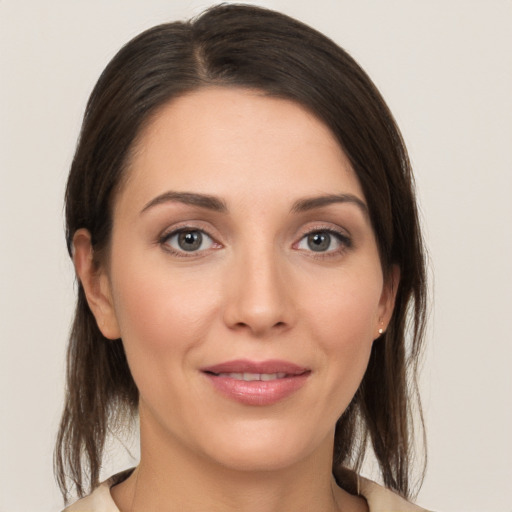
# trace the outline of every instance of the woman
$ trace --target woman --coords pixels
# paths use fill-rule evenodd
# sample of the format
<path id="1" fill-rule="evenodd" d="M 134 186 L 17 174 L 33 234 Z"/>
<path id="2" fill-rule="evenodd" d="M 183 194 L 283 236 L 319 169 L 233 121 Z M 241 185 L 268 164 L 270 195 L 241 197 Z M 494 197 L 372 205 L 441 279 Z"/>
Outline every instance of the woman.
<path id="1" fill-rule="evenodd" d="M 108 65 L 90 97 L 66 192 L 67 243 L 79 280 L 78 302 L 68 353 L 68 392 L 56 450 L 56 473 L 66 499 L 69 477 L 82 499 L 67 510 L 296 511 L 421 510 L 404 499 L 411 495 L 411 400 L 416 397 L 415 372 L 422 339 L 425 302 L 424 261 L 410 168 L 401 137 L 386 105 L 367 76 L 345 52 L 318 32 L 281 14 L 256 7 L 228 5 L 212 8 L 191 23 L 172 23 L 150 29 L 127 44 Z M 142 459 L 137 467 L 99 485 L 99 470 L 107 432 L 127 421 L 127 415 L 139 415 Z M 356 475 L 370 442 L 388 490 Z M 406 344 L 406 324 L 412 333 Z"/>

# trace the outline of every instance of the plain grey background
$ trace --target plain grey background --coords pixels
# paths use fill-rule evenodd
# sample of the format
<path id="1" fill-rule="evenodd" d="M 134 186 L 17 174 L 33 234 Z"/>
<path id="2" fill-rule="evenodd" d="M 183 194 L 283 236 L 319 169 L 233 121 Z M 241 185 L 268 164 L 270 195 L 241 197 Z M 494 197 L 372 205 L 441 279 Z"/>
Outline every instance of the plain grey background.
<path id="1" fill-rule="evenodd" d="M 314 0 L 261 0 L 257 4 L 281 10 L 321 30 L 347 49 L 370 74 L 389 104 L 403 132 L 415 169 L 426 239 L 430 250 L 433 297 L 422 383 L 429 447 L 428 474 L 417 501 L 425 507 L 448 512 L 509 512 L 512 450 L 512 351 L 510 339 L 512 328 L 512 57 L 512 2 L 507 0 Z M 52 474 L 52 449 L 62 405 L 65 344 L 74 302 L 73 271 L 65 249 L 62 213 L 63 190 L 87 97 L 103 68 L 121 45 L 150 25 L 198 14 L 210 2 L 175 0 L 47 0 L 0 0 L 0 390 L 0 512 L 55 511 L 62 505 Z M 133 461 L 114 447 L 104 474 Z"/>

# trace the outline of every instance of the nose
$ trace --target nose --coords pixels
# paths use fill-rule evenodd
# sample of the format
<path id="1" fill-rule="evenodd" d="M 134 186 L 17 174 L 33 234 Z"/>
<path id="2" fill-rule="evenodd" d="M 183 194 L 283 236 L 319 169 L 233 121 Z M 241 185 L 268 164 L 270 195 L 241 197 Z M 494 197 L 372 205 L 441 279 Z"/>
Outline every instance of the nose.
<path id="1" fill-rule="evenodd" d="M 295 309 L 293 303 L 293 288 L 291 280 L 286 277 L 286 264 L 276 253 L 273 247 L 257 248 L 253 247 L 238 256 L 229 271 L 228 286 L 226 287 L 227 297 L 224 310 L 224 322 L 231 329 L 246 331 L 257 337 L 263 338 L 289 329 L 295 323 Z"/>

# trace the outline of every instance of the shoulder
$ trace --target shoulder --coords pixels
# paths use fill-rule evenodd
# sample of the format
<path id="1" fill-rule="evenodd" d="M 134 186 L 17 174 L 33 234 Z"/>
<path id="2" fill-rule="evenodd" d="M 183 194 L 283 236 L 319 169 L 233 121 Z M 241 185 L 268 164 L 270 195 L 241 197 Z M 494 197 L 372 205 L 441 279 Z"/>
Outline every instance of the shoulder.
<path id="1" fill-rule="evenodd" d="M 133 468 L 117 474 L 102 483 L 89 495 L 66 507 L 62 512 L 120 512 L 112 498 L 110 491 L 111 487 L 124 480 L 132 473 Z"/>
<path id="2" fill-rule="evenodd" d="M 411 503 L 392 491 L 370 480 L 363 477 L 359 477 L 360 487 L 360 494 L 368 501 L 369 512 L 428 512 L 427 510 Z M 65 508 L 62 512 L 120 512 L 112 498 L 110 491 L 111 487 L 127 478 L 133 469 L 118 474 L 105 481 L 99 486 L 89 495 L 79 500 L 73 504 Z"/>
<path id="3" fill-rule="evenodd" d="M 65 508 L 62 512 L 119 512 L 119 511 L 112 498 L 110 492 L 111 485 L 108 480 L 99 486 L 89 495 L 79 500 L 73 504 Z"/>
<path id="4" fill-rule="evenodd" d="M 366 499 L 368 506 L 369 512 L 428 512 L 428 511 L 408 501 L 395 492 L 382 486 L 371 480 L 361 476 L 352 470 L 342 466 L 340 466 L 334 469 L 334 475 L 338 485 L 350 493 L 354 495 L 358 494 Z"/>
<path id="5" fill-rule="evenodd" d="M 394 492 L 368 479 L 359 476 L 360 482 L 360 494 L 367 500 L 369 509 L 370 512 L 427 512 L 426 510 L 409 502 Z"/>

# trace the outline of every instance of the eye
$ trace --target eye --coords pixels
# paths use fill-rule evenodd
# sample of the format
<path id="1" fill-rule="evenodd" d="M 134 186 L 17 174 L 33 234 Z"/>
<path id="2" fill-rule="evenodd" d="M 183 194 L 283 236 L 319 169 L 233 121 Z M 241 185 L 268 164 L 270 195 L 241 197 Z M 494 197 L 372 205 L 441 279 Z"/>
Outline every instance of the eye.
<path id="1" fill-rule="evenodd" d="M 177 254 L 190 253 L 202 251 L 212 248 L 215 244 L 212 238 L 202 230 L 194 229 L 181 229 L 168 234 L 167 234 L 162 238 L 161 243 L 165 244 L 173 253 Z"/>
<path id="2" fill-rule="evenodd" d="M 317 230 L 306 234 L 297 245 L 297 249 L 321 253 L 332 252 L 338 252 L 345 248 L 350 246 L 350 242 L 349 238 L 342 234 L 332 230 Z"/>

